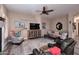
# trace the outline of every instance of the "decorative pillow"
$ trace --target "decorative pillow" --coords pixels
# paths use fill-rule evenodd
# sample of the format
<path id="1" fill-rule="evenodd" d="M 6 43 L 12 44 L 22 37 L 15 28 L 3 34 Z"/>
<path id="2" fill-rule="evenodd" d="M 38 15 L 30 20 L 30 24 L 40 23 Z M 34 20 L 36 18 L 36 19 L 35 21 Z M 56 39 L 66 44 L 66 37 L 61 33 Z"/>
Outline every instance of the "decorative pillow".
<path id="1" fill-rule="evenodd" d="M 56 47 L 50 48 L 48 49 L 48 53 L 49 52 L 53 55 L 60 55 L 61 53 L 61 49 L 55 46 Z"/>
<path id="2" fill-rule="evenodd" d="M 21 32 L 16 32 L 16 37 L 20 37 L 21 36 Z"/>
<path id="3" fill-rule="evenodd" d="M 49 34 L 51 34 L 51 31 L 46 32 Z"/>
<path id="4" fill-rule="evenodd" d="M 66 39 L 67 37 L 67 33 L 62 33 L 61 37 L 59 38 L 63 39 Z"/>

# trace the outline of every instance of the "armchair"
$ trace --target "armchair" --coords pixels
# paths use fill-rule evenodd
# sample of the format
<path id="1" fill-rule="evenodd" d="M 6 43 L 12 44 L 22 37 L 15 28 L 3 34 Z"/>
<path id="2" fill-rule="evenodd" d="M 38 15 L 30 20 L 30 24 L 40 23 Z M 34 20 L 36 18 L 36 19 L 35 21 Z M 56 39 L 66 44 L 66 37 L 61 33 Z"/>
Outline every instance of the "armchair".
<path id="1" fill-rule="evenodd" d="M 19 36 L 20 35 L 15 35 L 17 34 L 13 31 L 11 32 L 10 33 L 10 38 L 9 42 L 12 44 L 16 45 L 20 45 L 24 40 L 24 38 Z"/>

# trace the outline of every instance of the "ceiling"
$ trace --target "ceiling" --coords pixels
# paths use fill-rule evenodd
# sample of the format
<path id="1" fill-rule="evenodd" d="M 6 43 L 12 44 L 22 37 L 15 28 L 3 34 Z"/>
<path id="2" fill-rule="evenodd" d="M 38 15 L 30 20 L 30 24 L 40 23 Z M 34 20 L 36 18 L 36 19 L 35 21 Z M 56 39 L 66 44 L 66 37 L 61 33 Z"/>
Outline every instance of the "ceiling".
<path id="1" fill-rule="evenodd" d="M 31 14 L 38 14 L 39 15 L 41 13 L 36 11 L 38 10 L 42 10 L 43 5 L 44 6 L 47 6 L 48 9 L 53 9 L 54 11 L 55 12 L 50 12 L 48 16 L 46 17 L 54 17 L 58 16 L 67 15 L 69 12 L 78 10 L 79 8 L 79 4 L 7 4 L 5 5 L 8 10 L 9 11 L 22 13 Z M 45 16 L 47 15 L 42 15 Z"/>

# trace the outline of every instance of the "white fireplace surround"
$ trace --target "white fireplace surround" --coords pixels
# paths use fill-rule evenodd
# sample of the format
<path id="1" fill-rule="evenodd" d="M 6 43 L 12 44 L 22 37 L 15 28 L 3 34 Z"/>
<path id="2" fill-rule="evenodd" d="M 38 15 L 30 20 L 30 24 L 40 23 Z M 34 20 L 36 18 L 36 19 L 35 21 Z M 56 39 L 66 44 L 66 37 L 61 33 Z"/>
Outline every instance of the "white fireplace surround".
<path id="1" fill-rule="evenodd" d="M 4 34 L 5 31 L 4 26 L 4 22 L 2 21 L 0 21 L 0 28 L 2 28 L 2 49 L 1 49 L 3 52 L 4 48 L 4 39 L 5 35 L 4 37 L 5 33 Z"/>

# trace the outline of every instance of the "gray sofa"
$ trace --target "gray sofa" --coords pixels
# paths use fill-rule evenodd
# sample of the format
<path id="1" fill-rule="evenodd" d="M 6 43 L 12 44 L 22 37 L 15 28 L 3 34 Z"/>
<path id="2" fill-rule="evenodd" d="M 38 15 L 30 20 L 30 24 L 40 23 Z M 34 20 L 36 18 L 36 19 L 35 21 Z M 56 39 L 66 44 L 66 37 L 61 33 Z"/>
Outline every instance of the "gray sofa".
<path id="1" fill-rule="evenodd" d="M 76 42 L 77 41 L 75 41 L 71 38 L 64 40 L 60 43 L 57 42 L 56 44 L 57 44 L 60 49 L 61 47 L 62 52 L 61 50 L 61 55 L 74 55 L 74 49 Z M 36 49 L 33 49 L 33 53 L 29 55 L 53 55 L 51 53 L 47 52 L 43 52 L 41 53 L 38 49 L 34 48 Z M 55 46 L 52 44 L 52 43 L 47 45 L 50 45 L 48 46 L 49 48 Z M 50 46 L 51 47 L 49 47 L 49 46 Z"/>

